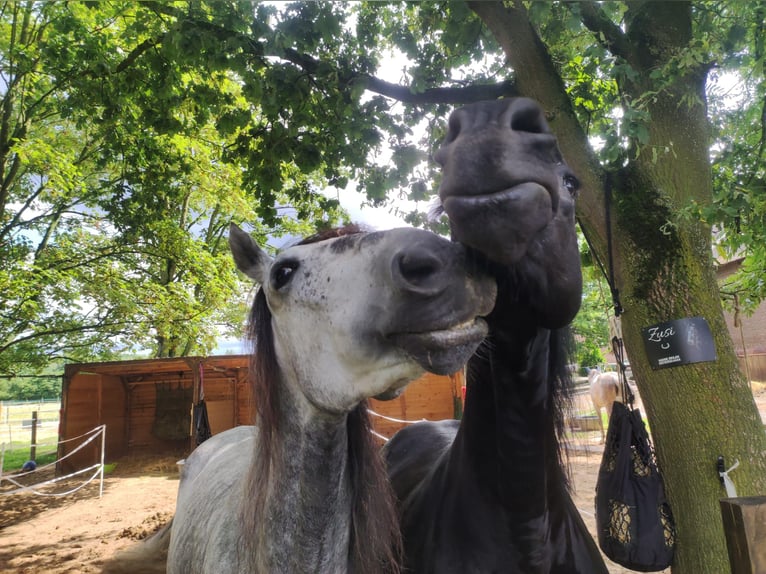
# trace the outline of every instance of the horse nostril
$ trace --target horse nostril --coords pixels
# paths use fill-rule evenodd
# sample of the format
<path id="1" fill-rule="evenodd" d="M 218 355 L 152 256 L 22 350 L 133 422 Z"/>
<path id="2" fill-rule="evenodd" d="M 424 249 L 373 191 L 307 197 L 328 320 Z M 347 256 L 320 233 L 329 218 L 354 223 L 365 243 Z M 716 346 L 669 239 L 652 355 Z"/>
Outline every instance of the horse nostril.
<path id="1" fill-rule="evenodd" d="M 532 100 L 524 98 L 520 98 L 512 103 L 510 125 L 512 130 L 524 132 L 541 134 L 550 132 L 549 128 L 545 119 L 544 113 L 537 103 Z"/>
<path id="2" fill-rule="evenodd" d="M 443 267 L 442 261 L 434 254 L 427 251 L 410 249 L 399 254 L 394 261 L 394 277 L 399 286 L 410 291 L 418 291 L 426 293 L 440 288 L 436 279 Z"/>

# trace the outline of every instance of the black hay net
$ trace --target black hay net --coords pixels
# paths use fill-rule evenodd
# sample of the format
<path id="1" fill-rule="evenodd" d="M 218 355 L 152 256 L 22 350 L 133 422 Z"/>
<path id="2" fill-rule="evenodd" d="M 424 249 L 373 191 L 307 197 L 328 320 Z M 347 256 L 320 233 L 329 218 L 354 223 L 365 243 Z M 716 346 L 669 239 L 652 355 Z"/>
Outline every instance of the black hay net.
<path id="1" fill-rule="evenodd" d="M 152 428 L 152 435 L 161 440 L 179 440 L 186 439 L 190 436 L 191 420 L 191 408 L 193 397 L 193 390 L 190 386 L 186 387 L 180 382 L 175 385 L 171 383 L 156 383 L 155 416 Z"/>

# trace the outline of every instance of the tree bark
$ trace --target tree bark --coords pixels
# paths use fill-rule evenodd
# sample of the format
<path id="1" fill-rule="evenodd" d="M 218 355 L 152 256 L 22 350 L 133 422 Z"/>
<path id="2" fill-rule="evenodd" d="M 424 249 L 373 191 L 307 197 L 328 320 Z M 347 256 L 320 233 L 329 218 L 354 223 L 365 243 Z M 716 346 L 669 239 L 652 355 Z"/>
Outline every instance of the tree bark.
<path id="1" fill-rule="evenodd" d="M 678 211 L 694 201 L 703 205 L 712 201 L 712 185 L 708 153 L 709 141 L 704 89 L 705 69 L 687 71 L 663 85 L 647 104 L 649 140 L 639 151 L 632 149 L 627 163 L 613 173 L 612 233 L 615 280 L 625 312 L 621 318 L 625 345 L 647 413 L 677 526 L 678 541 L 673 574 L 716 574 L 730 570 L 718 502 L 725 494 L 716 470 L 717 456 L 723 455 L 728 466 L 739 460 L 741 466 L 731 474 L 740 496 L 766 494 L 766 436 L 746 378 L 742 375 L 723 316 L 712 255 L 710 229 L 699 222 L 678 218 Z M 508 8 L 500 2 L 470 2 L 470 6 L 494 34 L 514 71 L 519 94 L 537 99 L 546 110 L 565 157 L 584 184 L 578 203 L 578 217 L 602 262 L 607 260 L 604 208 L 604 171 L 592 152 L 548 52 L 529 21 L 521 1 Z M 639 78 L 633 85 L 620 85 L 621 93 L 633 102 L 653 85 L 649 74 L 685 45 L 691 36 L 691 16 L 688 2 L 634 4 L 625 36 L 617 37 L 618 29 L 609 29 L 609 41 L 631 59 Z M 718 360 L 653 371 L 645 354 L 641 330 L 659 322 L 702 315 L 711 326 Z M 590 25 L 598 25 L 598 14 L 589 11 Z"/>

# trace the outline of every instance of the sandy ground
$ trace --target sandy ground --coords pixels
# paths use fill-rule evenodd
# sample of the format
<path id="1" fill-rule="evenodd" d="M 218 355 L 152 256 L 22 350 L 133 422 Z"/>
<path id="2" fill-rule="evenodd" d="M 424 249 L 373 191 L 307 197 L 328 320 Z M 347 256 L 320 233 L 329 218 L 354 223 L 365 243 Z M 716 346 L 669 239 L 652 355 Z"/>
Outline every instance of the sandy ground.
<path id="1" fill-rule="evenodd" d="M 118 462 L 114 471 L 105 478 L 103 498 L 98 496 L 98 481 L 75 494 L 61 499 L 43 498 L 29 494 L 21 494 L 0 498 L 0 572 L 11 574 L 74 574 L 99 572 L 101 564 L 120 550 L 153 533 L 173 515 L 179 474 L 173 458 L 161 459 L 137 459 Z M 571 462 L 575 489 L 575 501 L 591 531 L 595 533 L 595 521 L 593 517 L 593 501 L 596 477 L 601 457 L 598 433 L 578 434 Z M 615 565 L 609 571 L 614 574 L 631 572 Z"/>
<path id="2" fill-rule="evenodd" d="M 19 494 L 0 497 L 0 573 L 37 574 L 90 573 L 99 572 L 101 563 L 116 552 L 151 534 L 173 516 L 178 482 L 175 457 L 163 459 L 137 459 L 120 461 L 112 473 L 105 478 L 103 496 L 99 499 L 99 485 L 97 480 L 76 493 L 62 498 L 39 497 L 33 494 Z"/>
<path id="3" fill-rule="evenodd" d="M 101 564 L 120 550 L 151 534 L 170 518 L 174 512 L 178 478 L 178 472 L 174 458 L 121 460 L 105 480 L 103 497 L 98 497 L 98 481 L 75 494 L 62 498 L 44 498 L 29 494 L 20 494 L 0 497 L 0 572 L 11 574 L 81 574 L 99 572 Z M 595 536 L 595 521 L 593 514 L 595 483 L 601 456 L 598 433 L 577 433 L 571 460 L 575 502 L 591 531 Z M 766 387 L 755 391 L 756 401 L 766 419 Z M 626 574 L 630 571 L 608 562 L 611 574 Z"/>

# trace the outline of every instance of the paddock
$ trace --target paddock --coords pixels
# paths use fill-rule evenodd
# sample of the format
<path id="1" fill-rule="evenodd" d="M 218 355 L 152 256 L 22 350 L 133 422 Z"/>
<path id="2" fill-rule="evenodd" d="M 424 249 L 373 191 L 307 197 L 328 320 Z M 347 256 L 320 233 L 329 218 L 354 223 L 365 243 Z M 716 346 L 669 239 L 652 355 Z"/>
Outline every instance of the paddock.
<path id="1" fill-rule="evenodd" d="M 62 458 L 77 446 L 76 438 L 99 425 L 106 425 L 105 457 L 108 462 L 129 455 L 189 454 L 194 446 L 191 415 L 192 407 L 204 395 L 211 431 L 215 434 L 236 426 L 252 424 L 255 402 L 248 380 L 249 355 L 222 355 L 205 357 L 192 357 L 70 364 L 65 367 L 62 384 L 62 409 L 59 426 L 60 443 L 58 457 Z M 453 418 L 460 415 L 463 373 L 450 376 L 425 375 L 410 385 L 401 396 L 391 401 L 371 400 L 371 409 L 380 416 L 373 416 L 374 431 L 382 437 L 389 437 L 409 421 Z M 100 457 L 100 445 L 94 443 L 60 462 L 58 472 L 67 472 L 91 464 Z"/>
<path id="2" fill-rule="evenodd" d="M 93 484 L 79 493 L 61 498 L 43 498 L 30 494 L 21 494 L 0 498 L 0 526 L 3 542 L 0 546 L 0 569 L 4 574 L 44 573 L 49 574 L 100 574 L 104 561 L 148 536 L 168 520 L 175 511 L 179 474 L 173 457 L 142 457 L 125 457 L 106 478 L 103 498 L 98 498 L 98 486 Z M 585 511 L 584 518 L 595 536 L 595 521 L 592 516 L 592 499 L 600 456 L 597 451 L 589 454 L 579 453 L 571 459 L 574 483 L 578 492 L 577 506 Z M 610 574 L 634 574 L 633 572 L 610 563 Z M 593 433 L 591 442 L 594 449 L 600 449 L 597 434 Z"/>

